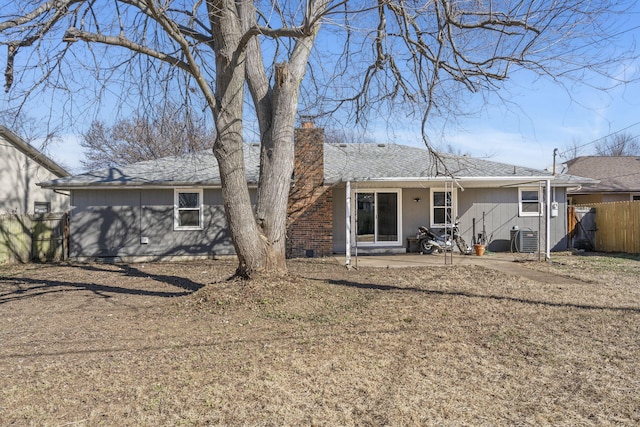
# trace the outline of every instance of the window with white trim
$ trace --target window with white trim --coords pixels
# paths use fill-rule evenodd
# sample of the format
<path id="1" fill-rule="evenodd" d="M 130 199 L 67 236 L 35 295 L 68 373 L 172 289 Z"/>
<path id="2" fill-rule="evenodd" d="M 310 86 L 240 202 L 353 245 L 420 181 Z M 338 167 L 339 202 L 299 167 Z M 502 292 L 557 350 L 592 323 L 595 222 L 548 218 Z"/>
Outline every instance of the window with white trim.
<path id="1" fill-rule="evenodd" d="M 195 190 L 192 189 L 188 190 L 175 190 L 174 195 L 174 230 L 198 230 L 202 229 L 203 218 L 202 217 L 202 206 L 203 192 L 200 188 Z"/>
<path id="2" fill-rule="evenodd" d="M 519 188 L 519 216 L 542 216 L 542 197 L 540 189 L 532 187 L 526 188 Z"/>
<path id="3" fill-rule="evenodd" d="M 632 193 L 631 196 L 631 201 L 640 201 L 640 193 Z"/>
<path id="4" fill-rule="evenodd" d="M 443 227 L 446 225 L 451 225 L 454 219 L 454 214 L 457 210 L 455 205 L 457 202 L 456 192 L 450 189 L 444 190 L 446 189 L 430 188 L 431 208 L 431 227 Z"/>

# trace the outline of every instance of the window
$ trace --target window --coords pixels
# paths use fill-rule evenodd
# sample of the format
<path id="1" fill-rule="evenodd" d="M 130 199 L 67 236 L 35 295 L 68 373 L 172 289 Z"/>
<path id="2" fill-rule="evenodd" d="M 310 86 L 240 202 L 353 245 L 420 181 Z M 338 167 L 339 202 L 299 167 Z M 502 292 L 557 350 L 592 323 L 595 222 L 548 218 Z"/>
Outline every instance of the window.
<path id="1" fill-rule="evenodd" d="M 202 229 L 202 190 L 195 190 L 183 191 L 175 190 L 174 207 L 174 230 L 197 230 Z"/>
<path id="2" fill-rule="evenodd" d="M 539 188 L 519 188 L 519 216 L 540 216 L 542 212 L 541 196 Z"/>
<path id="3" fill-rule="evenodd" d="M 631 196 L 631 201 L 640 201 L 640 193 L 632 193 Z"/>
<path id="4" fill-rule="evenodd" d="M 449 225 L 453 223 L 456 199 L 456 191 L 440 189 L 435 189 L 431 188 L 431 225 L 432 227 Z"/>
<path id="5" fill-rule="evenodd" d="M 50 213 L 51 210 L 49 202 L 35 202 L 34 205 L 34 213 L 37 214 L 45 214 Z"/>

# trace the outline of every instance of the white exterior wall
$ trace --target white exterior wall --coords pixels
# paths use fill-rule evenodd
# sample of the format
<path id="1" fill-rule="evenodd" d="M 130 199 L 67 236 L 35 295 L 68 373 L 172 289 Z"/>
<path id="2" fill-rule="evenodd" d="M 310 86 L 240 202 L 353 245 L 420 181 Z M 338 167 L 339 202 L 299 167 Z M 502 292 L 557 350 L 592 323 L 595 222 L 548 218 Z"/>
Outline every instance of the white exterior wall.
<path id="1" fill-rule="evenodd" d="M 21 151 L 11 142 L 0 135 L 0 214 L 12 213 L 23 214 L 34 214 L 34 202 L 50 202 L 51 212 L 64 212 L 69 210 L 69 197 L 56 193 L 52 190 L 40 188 L 37 183 L 54 179 L 59 177 Z"/>

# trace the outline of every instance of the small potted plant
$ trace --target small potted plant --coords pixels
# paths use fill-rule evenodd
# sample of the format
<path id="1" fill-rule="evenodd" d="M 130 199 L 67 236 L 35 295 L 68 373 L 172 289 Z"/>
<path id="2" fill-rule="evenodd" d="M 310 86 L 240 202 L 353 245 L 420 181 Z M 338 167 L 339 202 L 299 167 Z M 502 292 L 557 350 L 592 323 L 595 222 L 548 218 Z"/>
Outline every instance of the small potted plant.
<path id="1" fill-rule="evenodd" d="M 486 248 L 486 238 L 484 233 L 480 233 L 479 232 L 478 237 L 476 244 L 474 244 L 474 250 L 476 254 L 476 256 L 483 256 L 485 252 Z"/>

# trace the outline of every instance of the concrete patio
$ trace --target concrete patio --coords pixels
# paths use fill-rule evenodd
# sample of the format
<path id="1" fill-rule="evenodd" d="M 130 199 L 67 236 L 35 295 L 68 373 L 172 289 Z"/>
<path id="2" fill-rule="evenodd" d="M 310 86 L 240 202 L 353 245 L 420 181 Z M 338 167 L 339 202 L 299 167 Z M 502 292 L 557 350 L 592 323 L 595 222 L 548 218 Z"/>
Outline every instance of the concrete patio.
<path id="1" fill-rule="evenodd" d="M 556 283 L 561 284 L 582 283 L 578 280 L 541 271 L 537 269 L 527 267 L 526 264 L 531 263 L 545 262 L 544 255 L 516 253 L 502 252 L 497 253 L 487 252 L 483 256 L 452 254 L 433 254 L 429 255 L 411 254 L 383 255 L 363 255 L 351 257 L 351 268 L 358 268 L 370 267 L 385 268 L 424 267 L 464 266 L 475 265 L 499 271 L 507 274 L 526 278 L 544 283 Z M 345 264 L 345 256 L 335 256 L 339 263 Z M 551 262 L 555 256 L 552 252 Z"/>

